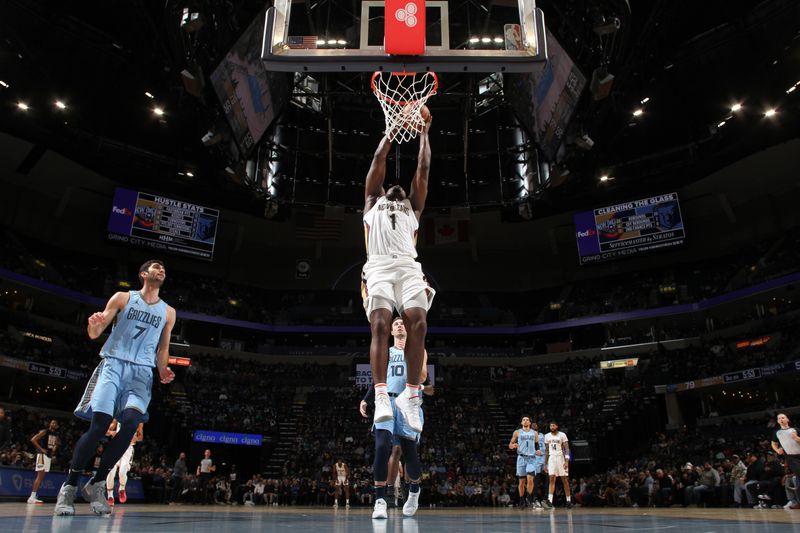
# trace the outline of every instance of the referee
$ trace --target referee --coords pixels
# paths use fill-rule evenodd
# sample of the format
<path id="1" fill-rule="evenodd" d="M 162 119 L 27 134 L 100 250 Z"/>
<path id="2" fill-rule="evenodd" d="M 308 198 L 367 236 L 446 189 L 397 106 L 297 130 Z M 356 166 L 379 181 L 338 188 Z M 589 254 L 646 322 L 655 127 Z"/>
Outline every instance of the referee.
<path id="1" fill-rule="evenodd" d="M 787 414 L 781 413 L 777 415 L 777 421 L 780 427 L 773 436 L 771 445 L 777 454 L 781 455 L 785 455 L 787 468 L 795 475 L 795 485 L 797 488 L 797 480 L 800 475 L 800 437 L 797 430 L 791 426 Z M 800 509 L 800 503 L 795 503 L 789 508 L 794 509 Z"/>

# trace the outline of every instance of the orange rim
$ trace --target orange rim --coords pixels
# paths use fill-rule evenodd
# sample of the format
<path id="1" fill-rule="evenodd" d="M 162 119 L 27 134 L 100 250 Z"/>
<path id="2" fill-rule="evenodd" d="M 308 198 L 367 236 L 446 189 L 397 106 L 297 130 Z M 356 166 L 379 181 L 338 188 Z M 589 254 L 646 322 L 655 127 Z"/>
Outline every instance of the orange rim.
<path id="1" fill-rule="evenodd" d="M 388 96 L 381 92 L 379 88 L 376 84 L 376 79 L 385 72 L 381 71 L 375 71 L 371 79 L 371 88 L 375 95 L 380 99 L 394 105 L 404 106 L 410 103 L 419 101 L 419 99 L 404 101 L 397 101 L 388 97 Z M 429 92 L 426 99 L 435 94 L 438 88 L 438 77 L 435 72 L 430 71 L 425 73 L 432 75 L 434 80 L 433 88 Z M 415 72 L 391 72 L 390 75 L 399 77 L 412 76 L 418 74 Z"/>

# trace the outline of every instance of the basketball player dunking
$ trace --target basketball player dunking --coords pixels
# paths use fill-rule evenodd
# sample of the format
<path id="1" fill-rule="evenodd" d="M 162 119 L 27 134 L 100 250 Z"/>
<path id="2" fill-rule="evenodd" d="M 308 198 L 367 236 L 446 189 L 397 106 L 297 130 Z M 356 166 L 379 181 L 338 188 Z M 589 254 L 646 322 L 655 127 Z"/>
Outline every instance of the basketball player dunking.
<path id="1" fill-rule="evenodd" d="M 388 393 L 392 400 L 391 405 L 395 412 L 393 418 L 387 421 L 375 423 L 373 427 L 375 438 L 375 451 L 373 469 L 375 488 L 375 500 L 372 518 L 388 518 L 386 495 L 390 456 L 395 446 L 401 447 L 409 482 L 409 496 L 403 508 L 403 515 L 412 516 L 416 513 L 420 493 L 421 465 L 417 449 L 420 434 L 414 431 L 399 412 L 396 399 L 404 391 L 408 368 L 405 361 L 404 352 L 407 336 L 402 319 L 398 317 L 392 323 L 391 332 L 394 338 L 394 345 L 389 349 L 388 377 L 387 381 Z M 427 353 L 423 350 L 423 362 L 419 382 L 424 382 L 427 377 Z M 366 418 L 367 402 L 375 389 L 371 389 L 360 405 L 360 413 Z M 422 420 L 422 410 L 420 406 L 417 416 Z"/>
<path id="2" fill-rule="evenodd" d="M 176 311 L 159 298 L 159 291 L 166 277 L 163 261 L 149 260 L 140 267 L 139 276 L 142 286 L 141 290 L 118 292 L 110 298 L 104 311 L 95 313 L 88 318 L 87 331 L 90 339 L 97 339 L 113 321 L 114 326 L 100 353 L 102 360 L 89 380 L 84 395 L 75 411 L 76 416 L 92 421 L 88 431 L 82 435 L 75 447 L 68 476 L 59 492 L 54 514 L 70 516 L 74 514 L 74 500 L 80 475 L 115 417 L 121 422 L 121 429 L 104 449 L 98 468 L 91 480 L 82 488 L 82 493 L 94 514 L 105 515 L 110 513 L 105 487 L 107 474 L 126 451 L 139 424 L 147 420 L 147 410 L 152 394 L 153 367 L 157 368 L 161 383 L 170 383 L 175 377 L 168 365 L 170 335 L 176 319 Z"/>
<path id="3" fill-rule="evenodd" d="M 569 474 L 569 462 L 570 458 L 568 440 L 567 436 L 562 432 L 558 430 L 558 424 L 552 420 L 549 425 L 550 431 L 545 437 L 546 456 L 545 457 L 545 473 L 549 474 L 549 487 L 547 503 L 542 502 L 545 508 L 552 508 L 556 477 L 561 478 L 566 498 L 566 508 L 572 509 L 571 494 L 568 476 Z"/>
<path id="4" fill-rule="evenodd" d="M 131 441 L 129 446 L 121 458 L 111 469 L 106 479 L 107 500 L 110 507 L 115 505 L 113 494 L 115 479 L 118 471 L 119 477 L 119 487 L 118 491 L 119 503 L 124 504 L 127 500 L 126 486 L 127 480 L 127 475 L 131 467 L 131 462 L 133 457 L 135 444 L 143 439 L 143 423 L 140 423 Z M 114 419 L 106 435 L 113 438 L 119 431 L 120 426 L 118 421 Z"/>
<path id="5" fill-rule="evenodd" d="M 333 507 L 337 508 L 343 487 L 345 495 L 346 508 L 350 509 L 350 468 L 340 457 L 334 465 L 334 469 L 336 477 L 335 492 L 335 497 Z"/>
<path id="6" fill-rule="evenodd" d="M 421 401 L 419 389 L 427 325 L 426 316 L 435 292 L 427 285 L 421 266 L 416 260 L 416 240 L 420 217 L 425 205 L 431 156 L 428 135 L 431 123 L 431 113 L 423 106 L 422 114 L 426 121 L 420 136 L 420 145 L 416 172 L 408 196 L 400 185 L 384 190 L 387 157 L 391 147 L 391 141 L 384 135 L 375 153 L 365 182 L 365 205 L 363 218 L 367 253 L 367 259 L 362 272 L 362 294 L 365 309 L 371 328 L 370 360 L 375 391 L 375 424 L 390 421 L 394 415 L 387 388 L 388 342 L 393 311 L 397 310 L 403 318 L 407 337 L 404 353 L 408 372 L 404 380 L 404 388 L 396 400 L 396 404 L 411 429 L 416 432 L 422 432 L 422 422 L 419 416 Z"/>

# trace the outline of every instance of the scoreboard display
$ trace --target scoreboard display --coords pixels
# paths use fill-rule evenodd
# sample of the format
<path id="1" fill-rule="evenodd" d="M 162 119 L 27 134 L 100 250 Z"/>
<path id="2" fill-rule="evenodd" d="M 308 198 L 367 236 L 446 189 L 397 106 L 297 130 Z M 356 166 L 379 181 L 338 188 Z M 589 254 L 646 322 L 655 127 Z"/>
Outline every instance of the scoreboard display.
<path id="1" fill-rule="evenodd" d="M 579 261 L 581 265 L 605 261 L 685 244 L 685 231 L 677 193 L 671 193 L 581 212 L 574 214 Z"/>
<path id="2" fill-rule="evenodd" d="M 117 188 L 115 194 L 108 225 L 108 240 L 127 243 L 135 246 L 212 261 L 219 216 L 219 210 L 153 194 Z"/>

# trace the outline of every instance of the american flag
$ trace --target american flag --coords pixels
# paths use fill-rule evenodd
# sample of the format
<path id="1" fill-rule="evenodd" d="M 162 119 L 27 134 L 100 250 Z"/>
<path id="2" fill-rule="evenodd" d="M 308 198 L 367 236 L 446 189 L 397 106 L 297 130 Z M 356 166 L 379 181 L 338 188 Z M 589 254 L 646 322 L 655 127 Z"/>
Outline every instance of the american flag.
<path id="1" fill-rule="evenodd" d="M 343 220 L 339 219 L 334 219 L 326 218 L 322 212 L 297 211 L 295 214 L 295 236 L 297 239 L 310 240 L 339 240 L 341 233 Z"/>
<path id="2" fill-rule="evenodd" d="M 287 40 L 287 44 L 290 49 L 317 49 L 317 44 L 318 36 L 289 36 Z"/>

